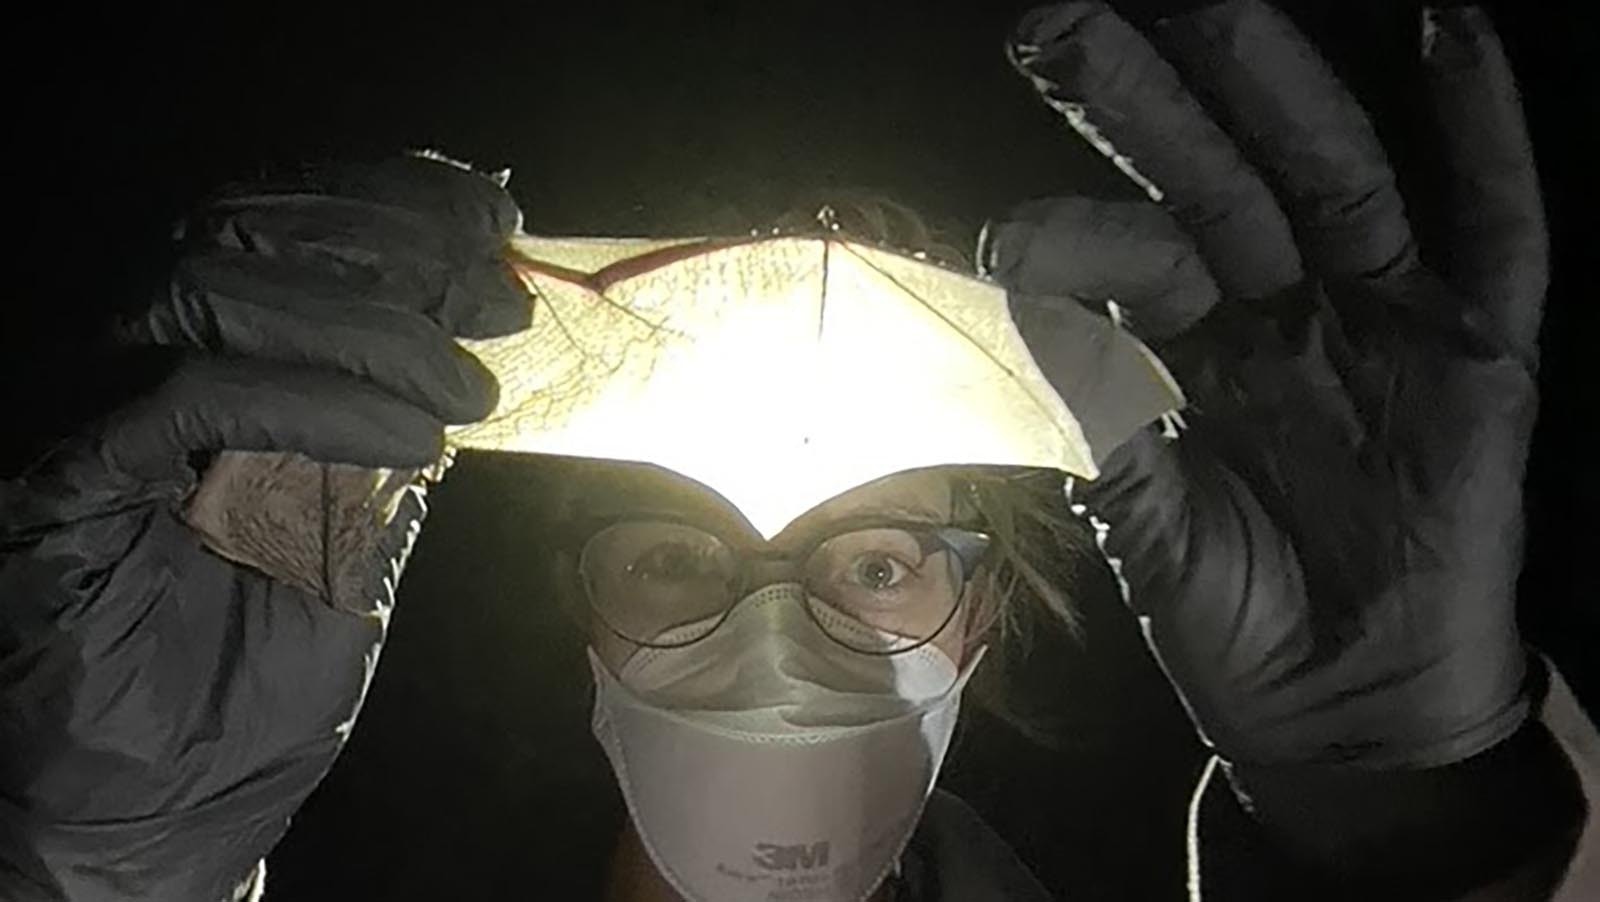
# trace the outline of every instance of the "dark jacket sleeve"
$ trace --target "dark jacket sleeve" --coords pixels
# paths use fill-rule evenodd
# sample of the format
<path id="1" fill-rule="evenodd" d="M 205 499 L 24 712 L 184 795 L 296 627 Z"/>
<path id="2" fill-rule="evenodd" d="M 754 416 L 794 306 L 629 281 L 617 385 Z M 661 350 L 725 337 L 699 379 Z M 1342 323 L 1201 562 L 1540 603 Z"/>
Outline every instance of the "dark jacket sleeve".
<path id="1" fill-rule="evenodd" d="M 1450 767 L 1391 773 L 1324 773 L 1305 769 L 1241 772 L 1220 767 L 1197 789 L 1196 856 L 1191 866 L 1203 899 L 1403 899 L 1412 902 L 1576 902 L 1593 899 L 1600 886 L 1600 835 L 1591 813 L 1600 792 L 1600 737 L 1553 669 L 1542 693 L 1541 716 L 1496 748 Z"/>

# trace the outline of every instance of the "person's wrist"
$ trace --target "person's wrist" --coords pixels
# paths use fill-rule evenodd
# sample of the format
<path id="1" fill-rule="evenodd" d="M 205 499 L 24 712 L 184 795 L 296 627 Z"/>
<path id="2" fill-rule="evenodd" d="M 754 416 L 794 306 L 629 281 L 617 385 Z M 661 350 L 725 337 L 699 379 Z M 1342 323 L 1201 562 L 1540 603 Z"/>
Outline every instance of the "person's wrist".
<path id="1" fill-rule="evenodd" d="M 1265 837 L 1298 864 L 1345 885 L 1380 887 L 1395 898 L 1445 899 L 1512 874 L 1576 836 L 1586 815 L 1582 791 L 1568 758 L 1542 723 L 1529 719 L 1511 737 L 1467 759 L 1436 767 L 1376 770 L 1351 766 L 1230 764 L 1224 766 L 1235 797 L 1265 833 Z"/>

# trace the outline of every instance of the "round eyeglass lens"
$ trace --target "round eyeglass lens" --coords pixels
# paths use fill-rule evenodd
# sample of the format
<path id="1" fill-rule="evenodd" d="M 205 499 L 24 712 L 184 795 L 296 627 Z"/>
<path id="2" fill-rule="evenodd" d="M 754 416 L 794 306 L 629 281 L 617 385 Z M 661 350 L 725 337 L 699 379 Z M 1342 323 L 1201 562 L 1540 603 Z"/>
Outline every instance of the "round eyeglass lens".
<path id="1" fill-rule="evenodd" d="M 804 571 L 808 602 L 814 619 L 834 639 L 851 648 L 870 653 L 892 652 L 919 645 L 934 637 L 953 617 L 964 585 L 961 558 L 941 542 L 934 530 L 888 527 L 855 530 L 837 535 L 819 544 L 807 560 Z"/>
<path id="2" fill-rule="evenodd" d="M 611 525 L 589 539 L 580 558 L 580 571 L 593 609 L 608 627 L 630 640 L 646 645 L 678 645 L 694 641 L 710 632 L 735 599 L 738 565 L 734 553 L 718 537 L 690 526 L 671 522 L 636 521 Z"/>

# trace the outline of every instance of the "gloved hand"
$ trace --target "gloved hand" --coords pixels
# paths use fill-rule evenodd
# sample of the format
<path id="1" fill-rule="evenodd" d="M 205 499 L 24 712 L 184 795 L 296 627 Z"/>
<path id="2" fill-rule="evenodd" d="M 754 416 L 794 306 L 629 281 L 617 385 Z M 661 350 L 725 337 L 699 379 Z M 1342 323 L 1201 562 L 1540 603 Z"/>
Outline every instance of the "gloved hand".
<path id="1" fill-rule="evenodd" d="M 334 598 L 308 593 L 207 551 L 182 512 L 207 462 L 221 449 L 296 453 L 317 461 L 371 467 L 422 469 L 441 459 L 443 424 L 472 421 L 492 410 L 497 388 L 488 371 L 450 339 L 502 334 L 526 326 L 532 306 L 501 257 L 521 214 L 496 180 L 437 159 L 406 157 L 376 165 L 325 168 L 288 183 L 226 190 L 182 226 L 171 283 L 125 334 L 169 358 L 166 376 L 0 489 L 0 600 L 0 895 L 8 899 L 227 900 L 286 829 L 289 817 L 326 771 L 347 735 L 376 661 L 396 580 L 424 512 L 420 482 L 402 485 L 358 581 L 372 597 Z M 354 467 L 328 478 L 349 481 Z"/>
<path id="2" fill-rule="evenodd" d="M 1076 510 L 1093 522 L 1154 652 L 1244 805 L 1284 849 L 1407 899 L 1442 897 L 1525 867 L 1550 867 L 1557 880 L 1582 819 L 1582 797 L 1566 759 L 1529 715 L 1529 666 L 1514 620 L 1523 527 L 1521 485 L 1536 405 L 1537 334 L 1547 276 L 1546 238 L 1534 166 L 1509 66 L 1481 9 L 1428 10 L 1423 20 L 1420 71 L 1438 139 L 1433 163 L 1448 202 L 1419 247 L 1382 149 L 1366 116 L 1287 19 L 1258 0 L 1228 0 L 1138 31 L 1099 3 L 1077 2 L 1036 10 L 1021 22 L 1009 54 L 1045 100 L 1159 203 L 1108 204 L 1079 199 L 1032 202 L 988 228 L 984 256 L 993 275 L 1011 290 L 1017 325 L 1048 376 L 1056 305 L 1081 302 L 1105 310 L 1154 346 L 1187 394 L 1189 427 L 1176 439 L 1151 429 L 1111 454 L 1098 480 L 1068 485 Z"/>
<path id="3" fill-rule="evenodd" d="M 1148 431 L 1112 454 L 1099 480 L 1072 485 L 1073 500 L 1094 517 L 1152 646 L 1206 741 L 1228 762 L 1243 767 L 1427 768 L 1467 760 L 1513 735 L 1529 711 L 1513 603 L 1522 545 L 1521 483 L 1536 404 L 1536 338 L 1546 277 L 1546 243 L 1533 164 L 1508 66 L 1484 14 L 1470 7 L 1427 14 L 1421 65 L 1442 140 L 1437 164 L 1451 184 L 1453 208 L 1423 261 L 1381 146 L 1362 111 L 1286 18 L 1256 0 L 1232 0 L 1159 23 L 1144 35 L 1099 3 L 1077 2 L 1035 10 L 1020 23 L 1010 54 L 1048 103 L 1137 181 L 1158 204 L 1108 204 L 1076 199 L 1030 203 L 989 228 L 986 256 L 993 275 L 1012 290 L 1018 325 L 1048 375 L 1052 305 L 1077 301 L 1109 309 L 1166 360 L 1189 398 L 1188 429 L 1176 441 Z"/>

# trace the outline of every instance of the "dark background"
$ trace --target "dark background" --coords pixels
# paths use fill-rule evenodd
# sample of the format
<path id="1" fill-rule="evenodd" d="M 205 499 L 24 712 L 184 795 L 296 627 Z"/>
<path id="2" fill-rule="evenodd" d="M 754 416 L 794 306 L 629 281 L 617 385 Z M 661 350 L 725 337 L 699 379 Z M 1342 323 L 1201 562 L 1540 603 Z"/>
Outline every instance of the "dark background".
<path id="1" fill-rule="evenodd" d="M 76 380 L 72 341 L 100 312 L 141 302 L 164 267 L 167 225 L 210 186 L 300 160 L 380 155 L 402 147 L 435 147 L 489 168 L 508 166 L 531 232 L 667 234 L 759 225 L 833 187 L 865 187 L 919 209 L 965 247 L 985 217 L 1027 197 L 1071 191 L 1132 197 L 1115 173 L 1071 134 L 1004 63 L 1000 43 L 1026 2 L 702 2 L 464 5 L 193 6 L 104 13 L 68 5 L 16 14 L 10 58 L 13 182 L 21 187 L 14 268 L 23 276 L 0 316 L 13 440 L 47 435 L 66 416 L 51 392 Z M 601 754 L 587 734 L 586 671 L 577 639 L 547 601 L 538 513 L 543 467 L 526 461 L 466 456 L 440 492 L 403 590 L 385 655 L 353 742 L 273 858 L 273 899 L 590 898 L 622 813 Z M 1039 748 L 979 712 L 970 712 L 945 779 L 1009 838 L 1046 880 L 1076 900 L 1181 898 L 1183 815 L 1201 751 L 1099 573 L 1084 584 L 1087 638 L 1041 637 L 1032 687 L 1062 744 Z M 1556 270 L 1545 329 L 1544 406 L 1529 479 L 1530 537 L 1522 610 L 1529 635 L 1556 656 L 1594 710 L 1599 688 L 1583 665 L 1600 639 L 1593 598 L 1596 377 L 1583 373 L 1594 316 L 1589 181 L 1597 108 L 1590 59 L 1596 24 L 1548 3 L 1493 6 L 1522 81 L 1554 234 Z M 1401 2 L 1301 2 L 1288 4 L 1375 113 L 1403 175 L 1429 166 L 1414 98 L 1405 88 L 1415 48 L 1415 5 Z M 1144 15 L 1173 4 L 1146 2 L 1129 12 Z"/>

